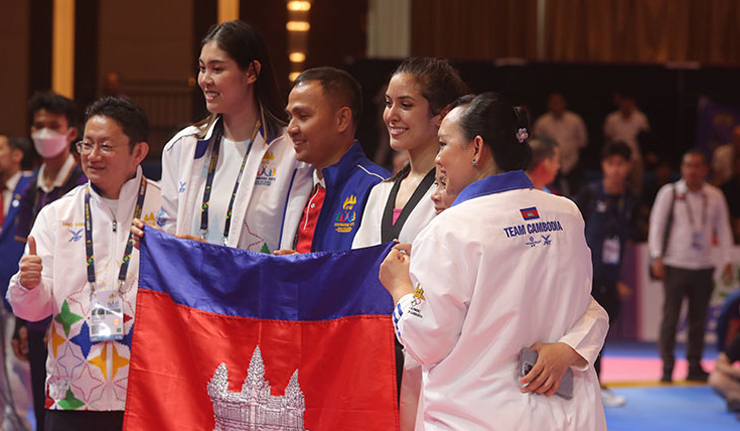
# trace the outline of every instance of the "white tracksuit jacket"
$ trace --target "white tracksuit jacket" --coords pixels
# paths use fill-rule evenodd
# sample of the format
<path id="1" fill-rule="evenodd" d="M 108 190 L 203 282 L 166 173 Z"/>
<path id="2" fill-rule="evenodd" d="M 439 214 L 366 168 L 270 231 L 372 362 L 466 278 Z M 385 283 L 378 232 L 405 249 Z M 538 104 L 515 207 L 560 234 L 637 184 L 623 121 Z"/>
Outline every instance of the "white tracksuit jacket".
<path id="1" fill-rule="evenodd" d="M 574 399 L 566 400 L 559 397 L 520 393 L 517 370 L 519 350 L 538 342 L 566 341 L 591 363 L 601 347 L 607 329 L 587 331 L 583 319 L 591 301 L 591 257 L 584 235 L 584 223 L 579 210 L 572 201 L 536 190 L 521 170 L 486 178 L 469 186 L 460 194 L 452 207 L 434 219 L 413 242 L 410 272 L 418 293 L 402 297 L 393 313 L 398 337 L 408 352 L 422 364 L 424 391 L 423 425 L 425 430 L 574 430 L 604 431 L 606 427 L 598 380 L 592 367 L 574 371 Z M 573 336 L 573 327 L 581 329 L 577 338 Z"/>
<path id="2" fill-rule="evenodd" d="M 291 199 L 291 191 L 310 189 L 312 185 L 312 166 L 296 161 L 292 142 L 283 132 L 270 142 L 265 142 L 265 128 L 263 124 L 253 143 L 237 193 L 228 238 L 228 246 L 255 251 L 271 252 L 278 248 L 283 215 L 287 204 L 289 212 L 301 212 L 305 202 L 301 199 Z M 173 234 L 192 234 L 193 219 L 202 216 L 196 209 L 196 203 L 202 200 L 201 186 L 204 165 L 210 161 L 213 145 L 210 141 L 216 122 L 207 132 L 205 139 L 199 140 L 196 136 L 200 129 L 193 126 L 183 129 L 166 145 L 162 155 L 162 209 L 157 216 L 157 223 L 166 232 Z M 213 193 L 233 193 L 229 190 L 214 190 Z"/>
<path id="3" fill-rule="evenodd" d="M 29 291 L 20 285 L 18 273 L 11 279 L 7 297 L 16 315 L 30 321 L 38 321 L 52 314 L 53 318 L 48 335 L 48 349 L 46 387 L 48 408 L 58 410 L 123 411 L 125 405 L 131 343 L 131 331 L 134 321 L 139 269 L 139 250 L 133 249 L 126 279 L 122 289 L 125 339 L 117 341 L 90 342 L 87 318 L 90 307 L 90 288 L 87 278 L 84 205 L 86 185 L 81 185 L 41 210 L 31 231 L 37 245 L 37 253 L 42 259 L 42 283 Z M 117 289 L 120 266 L 130 229 L 142 174 L 138 167 L 136 177 L 126 182 L 121 189 L 117 210 L 113 212 L 94 188 L 90 187 L 90 199 L 97 289 Z M 148 180 L 141 217 L 148 225 L 154 225 L 156 213 L 161 205 L 160 187 L 157 183 Z"/>

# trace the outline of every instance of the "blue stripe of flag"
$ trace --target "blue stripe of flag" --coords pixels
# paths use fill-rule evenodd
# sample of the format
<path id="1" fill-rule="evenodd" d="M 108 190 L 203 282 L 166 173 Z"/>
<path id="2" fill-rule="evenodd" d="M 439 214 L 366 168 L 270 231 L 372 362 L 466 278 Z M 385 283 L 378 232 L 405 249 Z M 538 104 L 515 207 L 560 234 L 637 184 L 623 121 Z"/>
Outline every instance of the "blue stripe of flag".
<path id="1" fill-rule="evenodd" d="M 356 250 L 277 256 L 193 241 L 176 239 L 175 237 L 147 227 L 142 242 L 140 258 L 141 275 L 138 288 L 166 293 L 177 303 L 201 310 L 225 315 L 278 320 L 327 320 L 356 315 L 391 315 L 394 309 L 392 298 L 378 280 L 379 265 L 394 244 L 390 243 Z"/>

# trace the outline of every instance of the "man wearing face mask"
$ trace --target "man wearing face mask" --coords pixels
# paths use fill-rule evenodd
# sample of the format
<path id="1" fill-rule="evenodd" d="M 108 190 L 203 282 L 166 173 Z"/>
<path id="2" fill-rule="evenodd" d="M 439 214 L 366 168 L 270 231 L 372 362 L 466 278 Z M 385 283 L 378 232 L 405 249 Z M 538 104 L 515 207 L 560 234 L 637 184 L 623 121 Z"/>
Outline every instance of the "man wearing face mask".
<path id="1" fill-rule="evenodd" d="M 59 198 L 77 186 L 86 183 L 87 179 L 70 152 L 71 145 L 78 137 L 77 121 L 78 109 L 72 100 L 52 92 L 34 94 L 27 104 L 32 120 L 30 131 L 35 150 L 42 157 L 43 163 L 35 172 L 30 184 L 21 198 L 15 239 L 24 245 L 38 214 L 43 207 Z M 44 429 L 44 410 L 45 394 L 44 389 L 46 353 L 44 334 L 50 322 L 50 317 L 38 322 L 26 322 L 18 319 L 13 344 L 17 356 L 23 356 L 26 350 L 31 368 L 32 389 L 38 429 Z"/>

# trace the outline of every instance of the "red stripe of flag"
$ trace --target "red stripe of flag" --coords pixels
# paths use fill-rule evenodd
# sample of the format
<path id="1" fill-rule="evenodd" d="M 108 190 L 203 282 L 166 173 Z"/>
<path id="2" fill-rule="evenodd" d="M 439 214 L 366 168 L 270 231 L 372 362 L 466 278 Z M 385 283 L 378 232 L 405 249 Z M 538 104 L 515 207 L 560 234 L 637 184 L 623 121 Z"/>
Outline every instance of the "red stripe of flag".
<path id="1" fill-rule="evenodd" d="M 255 346 L 259 345 L 264 363 L 265 378 L 270 385 L 272 395 L 282 396 L 293 373 L 298 369 L 298 381 L 305 398 L 304 429 L 312 431 L 398 430 L 398 416 L 395 384 L 394 337 L 390 316 L 374 315 L 349 316 L 326 321 L 286 321 L 222 315 L 176 304 L 165 293 L 139 289 L 137 301 L 137 310 L 130 369 L 124 430 L 210 430 L 214 428 L 213 407 L 206 388 L 219 364 L 223 362 L 227 365 L 230 391 L 239 392 L 246 377 Z"/>
<path id="2" fill-rule="evenodd" d="M 529 207 L 531 208 L 525 208 L 520 210 L 522 216 L 524 220 L 536 219 L 539 218 L 538 210 L 534 207 Z"/>

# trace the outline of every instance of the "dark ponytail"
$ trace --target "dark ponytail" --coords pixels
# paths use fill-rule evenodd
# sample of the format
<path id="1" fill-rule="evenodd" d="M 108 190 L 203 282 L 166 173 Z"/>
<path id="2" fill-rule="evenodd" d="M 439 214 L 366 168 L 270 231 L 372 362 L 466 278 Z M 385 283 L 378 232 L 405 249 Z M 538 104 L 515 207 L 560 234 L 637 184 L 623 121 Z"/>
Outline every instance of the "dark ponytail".
<path id="1" fill-rule="evenodd" d="M 471 141 L 480 135 L 491 150 L 497 166 L 499 170 L 504 171 L 522 170 L 528 167 L 532 157 L 531 149 L 527 143 L 529 135 L 529 120 L 526 111 L 519 107 L 513 107 L 506 97 L 490 91 L 476 96 L 468 95 L 462 97 L 453 103 L 453 107 L 462 107 L 463 111 L 460 117 L 459 127 L 467 141 Z"/>
<path id="2" fill-rule="evenodd" d="M 432 116 L 442 113 L 447 106 L 469 91 L 467 84 L 462 80 L 458 72 L 446 59 L 425 57 L 424 58 L 412 57 L 403 61 L 393 73 L 393 75 L 406 74 L 411 75 L 420 87 L 422 95 L 428 102 Z"/>

